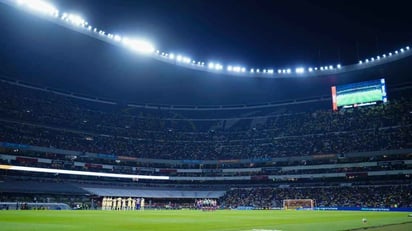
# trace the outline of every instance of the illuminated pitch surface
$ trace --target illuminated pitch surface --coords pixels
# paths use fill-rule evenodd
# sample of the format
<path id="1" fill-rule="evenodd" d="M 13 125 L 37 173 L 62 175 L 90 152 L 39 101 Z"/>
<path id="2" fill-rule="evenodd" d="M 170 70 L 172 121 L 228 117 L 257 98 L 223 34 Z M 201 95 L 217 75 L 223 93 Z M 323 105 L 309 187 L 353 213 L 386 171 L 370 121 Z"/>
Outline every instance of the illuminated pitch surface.
<path id="1" fill-rule="evenodd" d="M 186 210 L 130 211 L 9 211 L 1 210 L 0 215 L 0 230 L 4 231 L 13 230 L 57 230 L 61 231 L 72 230 L 137 230 L 141 231 L 152 230 L 180 231 L 184 230 L 211 231 L 218 230 L 222 231 L 257 230 L 281 230 L 286 231 L 309 230 L 344 230 L 411 222 L 412 218 L 408 218 L 408 213 L 382 212 L 350 212 L 328 211 L 231 211 L 227 210 L 223 211 L 207 212 Z M 412 230 L 412 222 L 397 226 L 389 226 L 370 230 Z M 363 217 L 367 219 L 367 223 L 362 222 Z"/>

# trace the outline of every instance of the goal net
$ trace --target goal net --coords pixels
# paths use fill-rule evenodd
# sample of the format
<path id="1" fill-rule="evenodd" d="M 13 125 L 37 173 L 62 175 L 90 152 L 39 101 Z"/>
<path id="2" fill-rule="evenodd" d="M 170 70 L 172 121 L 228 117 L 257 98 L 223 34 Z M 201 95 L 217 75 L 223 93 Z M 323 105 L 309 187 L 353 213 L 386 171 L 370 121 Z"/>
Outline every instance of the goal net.
<path id="1" fill-rule="evenodd" d="M 285 210 L 290 209 L 313 209 L 315 204 L 313 199 L 287 199 L 283 200 L 283 207 Z"/>

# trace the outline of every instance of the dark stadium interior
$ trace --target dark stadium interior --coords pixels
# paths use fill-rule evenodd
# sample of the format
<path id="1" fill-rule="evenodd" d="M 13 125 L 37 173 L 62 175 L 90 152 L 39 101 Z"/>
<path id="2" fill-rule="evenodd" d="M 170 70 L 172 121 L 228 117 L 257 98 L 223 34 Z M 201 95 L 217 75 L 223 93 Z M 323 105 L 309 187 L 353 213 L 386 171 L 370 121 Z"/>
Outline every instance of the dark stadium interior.
<path id="1" fill-rule="evenodd" d="M 337 74 L 321 74 L 309 77 L 262 78 L 242 77 L 194 70 L 156 60 L 90 37 L 18 10 L 0 2 L 0 105 L 0 209 L 31 209 L 34 202 L 53 208 L 91 209 L 120 210 L 105 203 L 113 198 L 146 198 L 146 208 L 159 209 L 253 209 L 283 209 L 287 199 L 311 199 L 314 203 L 310 208 L 388 208 L 401 211 L 412 211 L 412 57 L 409 48 L 401 58 L 364 68 L 344 70 Z M 332 111 L 331 86 L 385 78 L 388 101 L 364 107 L 342 108 L 338 111 Z M 399 41 L 386 45 L 382 49 L 409 45 L 402 32 Z M 306 209 L 307 205 L 296 202 L 293 206 Z M 342 65 L 356 65 L 358 60 L 353 60 Z M 86 0 L 88 8 L 96 2 Z M 62 1 L 61 5 L 70 6 L 69 1 Z M 106 7 L 117 5 L 109 0 Z M 372 51 L 369 56 L 379 55 Z"/>

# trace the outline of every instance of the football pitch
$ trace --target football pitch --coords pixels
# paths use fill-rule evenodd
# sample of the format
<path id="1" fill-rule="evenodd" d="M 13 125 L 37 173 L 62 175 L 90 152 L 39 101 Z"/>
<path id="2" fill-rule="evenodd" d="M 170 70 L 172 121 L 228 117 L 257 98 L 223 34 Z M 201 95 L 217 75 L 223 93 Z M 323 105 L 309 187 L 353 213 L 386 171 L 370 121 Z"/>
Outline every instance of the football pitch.
<path id="1" fill-rule="evenodd" d="M 61 231 L 82 230 L 96 230 L 100 231 L 109 230 L 135 230 L 140 231 L 153 230 L 182 231 L 180 230 L 195 231 L 270 231 L 278 230 L 287 231 L 308 230 L 312 231 L 323 230 L 351 230 L 355 229 L 376 231 L 389 230 L 397 231 L 404 230 L 412 230 L 412 218 L 408 218 L 408 213 L 385 212 L 351 212 L 329 211 L 233 211 L 227 210 L 208 212 L 185 210 L 107 211 L 9 211 L 2 210 L 0 214 L 0 230 L 4 231 L 15 230 Z M 366 218 L 367 222 L 363 223 L 361 218 Z"/>

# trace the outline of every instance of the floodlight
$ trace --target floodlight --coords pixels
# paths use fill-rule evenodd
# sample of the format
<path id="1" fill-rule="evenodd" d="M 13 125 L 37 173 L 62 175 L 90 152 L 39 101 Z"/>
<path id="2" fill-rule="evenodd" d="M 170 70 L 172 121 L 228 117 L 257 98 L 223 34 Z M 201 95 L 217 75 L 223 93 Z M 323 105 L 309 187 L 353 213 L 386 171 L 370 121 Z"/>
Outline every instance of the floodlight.
<path id="1" fill-rule="evenodd" d="M 308 70 L 309 72 L 313 72 L 313 68 L 311 67 L 309 67 Z"/>
<path id="2" fill-rule="evenodd" d="M 252 69 L 254 68 L 250 69 L 250 73 L 254 73 L 254 69 Z"/>
<path id="3" fill-rule="evenodd" d="M 271 74 L 275 73 L 274 72 L 274 70 L 272 69 L 268 69 L 268 73 Z"/>
<path id="4" fill-rule="evenodd" d="M 295 69 L 295 73 L 300 74 L 304 73 L 304 68 L 303 67 L 299 67 Z"/>
<path id="5" fill-rule="evenodd" d="M 121 36 L 117 35 L 114 35 L 114 40 L 119 42 L 120 41 L 122 40 Z"/>
<path id="6" fill-rule="evenodd" d="M 289 75 L 291 73 L 291 69 L 287 69 L 286 71 Z"/>
<path id="7" fill-rule="evenodd" d="M 149 42 L 144 40 L 124 38 L 123 41 L 124 44 L 131 49 L 140 53 L 151 53 L 155 51 L 155 49 L 153 45 Z M 156 52 L 157 54 L 157 51 Z"/>
<path id="8" fill-rule="evenodd" d="M 409 50 L 411 48 L 408 46 L 406 46 L 406 50 Z"/>
<path id="9" fill-rule="evenodd" d="M 59 11 L 54 6 L 47 2 L 40 0 L 18 0 L 17 3 L 21 6 L 38 13 L 44 14 L 56 17 L 60 16 L 59 15 Z"/>
<path id="10" fill-rule="evenodd" d="M 334 69 L 332 65 L 329 65 L 329 69 L 332 70 Z"/>
<path id="11" fill-rule="evenodd" d="M 341 64 L 337 64 L 337 68 L 340 69 L 341 69 Z"/>
<path id="12" fill-rule="evenodd" d="M 282 72 L 282 70 L 280 69 L 278 69 L 278 74 L 281 74 Z"/>
<path id="13" fill-rule="evenodd" d="M 400 50 L 403 54 L 404 50 L 402 47 Z"/>
<path id="14" fill-rule="evenodd" d="M 246 70 L 246 68 L 242 67 L 241 69 L 241 73 L 242 71 L 244 73 Z"/>
<path id="15" fill-rule="evenodd" d="M 73 14 L 68 14 L 67 17 L 68 21 L 74 25 L 78 26 L 82 26 L 86 24 L 86 22 L 81 16 Z"/>
<path id="16" fill-rule="evenodd" d="M 389 56 L 392 56 L 392 54 L 393 53 L 389 52 Z"/>
<path id="17" fill-rule="evenodd" d="M 233 69 L 233 68 L 230 64 L 227 68 L 228 71 L 232 71 Z"/>
<path id="18" fill-rule="evenodd" d="M 173 60 L 175 57 L 176 56 L 172 53 L 168 56 L 170 57 L 168 58 Z"/>

